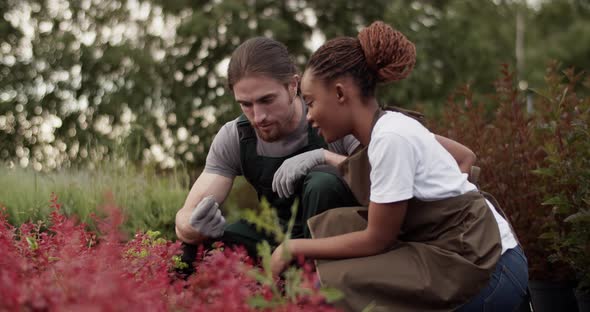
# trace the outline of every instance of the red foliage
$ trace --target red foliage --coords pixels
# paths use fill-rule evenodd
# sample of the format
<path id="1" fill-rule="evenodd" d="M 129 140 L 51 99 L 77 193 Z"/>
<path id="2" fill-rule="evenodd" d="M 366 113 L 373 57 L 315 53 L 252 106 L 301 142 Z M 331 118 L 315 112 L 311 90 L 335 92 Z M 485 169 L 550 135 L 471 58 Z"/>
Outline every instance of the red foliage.
<path id="1" fill-rule="evenodd" d="M 502 68 L 502 75 L 494 84 L 497 92 L 474 101 L 473 91 L 467 86 L 459 90 L 450 97 L 440 119 L 430 123 L 435 132 L 454 139 L 471 148 L 477 155 L 478 159 L 476 165 L 481 167 L 480 188 L 494 195 L 508 215 L 529 260 L 531 279 L 566 280 L 571 278 L 571 271 L 562 263 L 549 261 L 550 256 L 553 252 L 548 241 L 541 237 L 547 230 L 547 226 L 553 223 L 552 206 L 542 205 L 548 195 L 559 191 L 552 188 L 551 184 L 537 174 L 536 170 L 547 166 L 547 142 L 555 141 L 554 134 L 547 130 L 555 123 L 558 136 L 561 131 L 570 135 L 571 117 L 585 96 L 574 91 L 580 87 L 581 74 L 575 75 L 572 69 L 560 73 L 558 64 L 554 63 L 547 69 L 546 84 L 541 90 L 535 90 L 535 94 L 526 94 L 517 88 L 514 75 L 505 64 Z M 533 111 L 527 112 L 527 101 L 532 105 Z"/>
<path id="2" fill-rule="evenodd" d="M 249 272 L 256 269 L 243 249 L 227 249 L 202 252 L 196 264 L 197 272 L 185 280 L 175 272 L 175 267 L 178 263 L 174 256 L 180 255 L 180 243 L 156 239 L 152 233 L 138 233 L 130 242 L 124 242 L 118 229 L 123 220 L 120 210 L 113 205 L 106 207 L 107 218 L 99 221 L 100 235 L 89 232 L 84 224 L 76 224 L 73 219 L 62 215 L 56 196 L 52 196 L 51 203 L 54 210 L 51 214 L 50 225 L 26 223 L 17 228 L 9 224 L 5 209 L 0 211 L 0 294 L 0 311 L 176 311 L 249 311 L 254 310 L 248 303 L 250 298 L 261 295 L 270 300 L 274 294 L 269 288 L 257 282 Z M 310 294 L 293 301 L 287 301 L 274 310 L 287 311 L 336 311 L 332 307 L 322 304 L 324 300 L 317 289 L 310 286 L 315 284 L 317 280 L 314 274 L 308 269 L 303 277 L 303 287 L 309 286 Z"/>

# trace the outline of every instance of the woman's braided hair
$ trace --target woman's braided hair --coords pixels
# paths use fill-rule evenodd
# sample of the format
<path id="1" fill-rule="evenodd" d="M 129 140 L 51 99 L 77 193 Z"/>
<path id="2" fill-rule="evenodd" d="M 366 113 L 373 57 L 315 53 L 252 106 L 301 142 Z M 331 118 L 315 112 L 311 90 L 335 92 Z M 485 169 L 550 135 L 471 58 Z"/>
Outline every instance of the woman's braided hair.
<path id="1" fill-rule="evenodd" d="M 401 33 L 381 21 L 377 21 L 360 31 L 357 38 L 347 37 L 341 37 L 328 41 L 313 54 L 308 63 L 308 68 L 312 70 L 315 76 L 327 82 L 343 75 L 351 75 L 360 87 L 363 96 L 373 95 L 377 84 L 397 81 L 403 79 L 409 75 L 413 69 L 416 58 L 416 52 L 414 44 Z"/>

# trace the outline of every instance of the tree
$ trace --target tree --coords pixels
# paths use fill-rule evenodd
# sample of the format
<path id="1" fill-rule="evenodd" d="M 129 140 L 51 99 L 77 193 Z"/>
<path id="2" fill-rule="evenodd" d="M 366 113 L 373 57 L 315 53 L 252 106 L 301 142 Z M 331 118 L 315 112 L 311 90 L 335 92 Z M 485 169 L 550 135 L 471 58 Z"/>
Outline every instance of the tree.
<path id="1" fill-rule="evenodd" d="M 381 102 L 410 107 L 420 106 L 429 113 L 435 114 L 455 88 L 467 83 L 484 93 L 493 89 L 491 83 L 503 62 L 515 67 L 515 11 L 520 10 L 524 20 L 524 65 L 519 77 L 534 87 L 542 79 L 545 60 L 551 57 L 560 59 L 567 65 L 587 68 L 590 43 L 589 6 L 586 0 L 542 2 L 539 7 L 525 6 L 522 1 L 480 1 L 476 3 L 458 0 L 374 1 L 370 4 L 344 0 L 322 1 L 212 0 L 130 0 L 80 1 L 8 0 L 0 3 L 0 161 L 9 161 L 43 170 L 97 161 L 129 159 L 136 164 L 154 162 L 164 169 L 182 165 L 194 173 L 203 163 L 214 134 L 221 125 L 239 114 L 239 107 L 225 87 L 225 69 L 231 53 L 240 43 L 253 36 L 269 36 L 285 43 L 298 64 L 303 67 L 310 53 L 309 44 L 313 34 L 330 39 L 341 35 L 356 36 L 358 30 L 376 20 L 383 20 L 400 30 L 417 45 L 418 56 L 414 72 L 405 80 L 378 90 Z"/>

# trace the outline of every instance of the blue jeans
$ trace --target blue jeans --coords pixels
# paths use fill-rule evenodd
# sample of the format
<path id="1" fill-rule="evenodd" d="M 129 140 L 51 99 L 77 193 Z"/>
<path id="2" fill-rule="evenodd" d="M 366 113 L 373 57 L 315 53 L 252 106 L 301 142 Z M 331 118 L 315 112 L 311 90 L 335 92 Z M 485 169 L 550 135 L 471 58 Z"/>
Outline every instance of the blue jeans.
<path id="1" fill-rule="evenodd" d="M 487 286 L 469 302 L 457 310 L 462 312 L 469 311 L 513 311 L 517 310 L 524 299 L 528 288 L 528 263 L 523 251 L 519 246 L 508 250 L 503 254 L 498 262 Z"/>

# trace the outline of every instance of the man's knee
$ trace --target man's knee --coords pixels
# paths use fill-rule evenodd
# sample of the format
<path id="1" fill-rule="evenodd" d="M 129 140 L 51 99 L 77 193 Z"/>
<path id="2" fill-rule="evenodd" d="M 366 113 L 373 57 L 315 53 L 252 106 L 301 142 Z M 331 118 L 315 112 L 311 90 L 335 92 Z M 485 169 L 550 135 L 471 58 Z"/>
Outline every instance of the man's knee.
<path id="1" fill-rule="evenodd" d="M 308 238 L 311 237 L 309 230 L 306 223 L 308 219 L 327 210 L 334 208 L 341 207 L 358 206 L 354 196 L 344 181 L 339 175 L 323 171 L 313 171 L 308 174 L 304 180 L 301 206 L 301 212 L 304 236 Z"/>
<path id="2" fill-rule="evenodd" d="M 335 194 L 347 191 L 347 188 L 342 179 L 336 175 L 332 173 L 316 171 L 311 171 L 305 178 L 303 184 L 303 191 L 304 197 L 307 196 L 319 195 L 326 196 L 330 194 Z"/>

